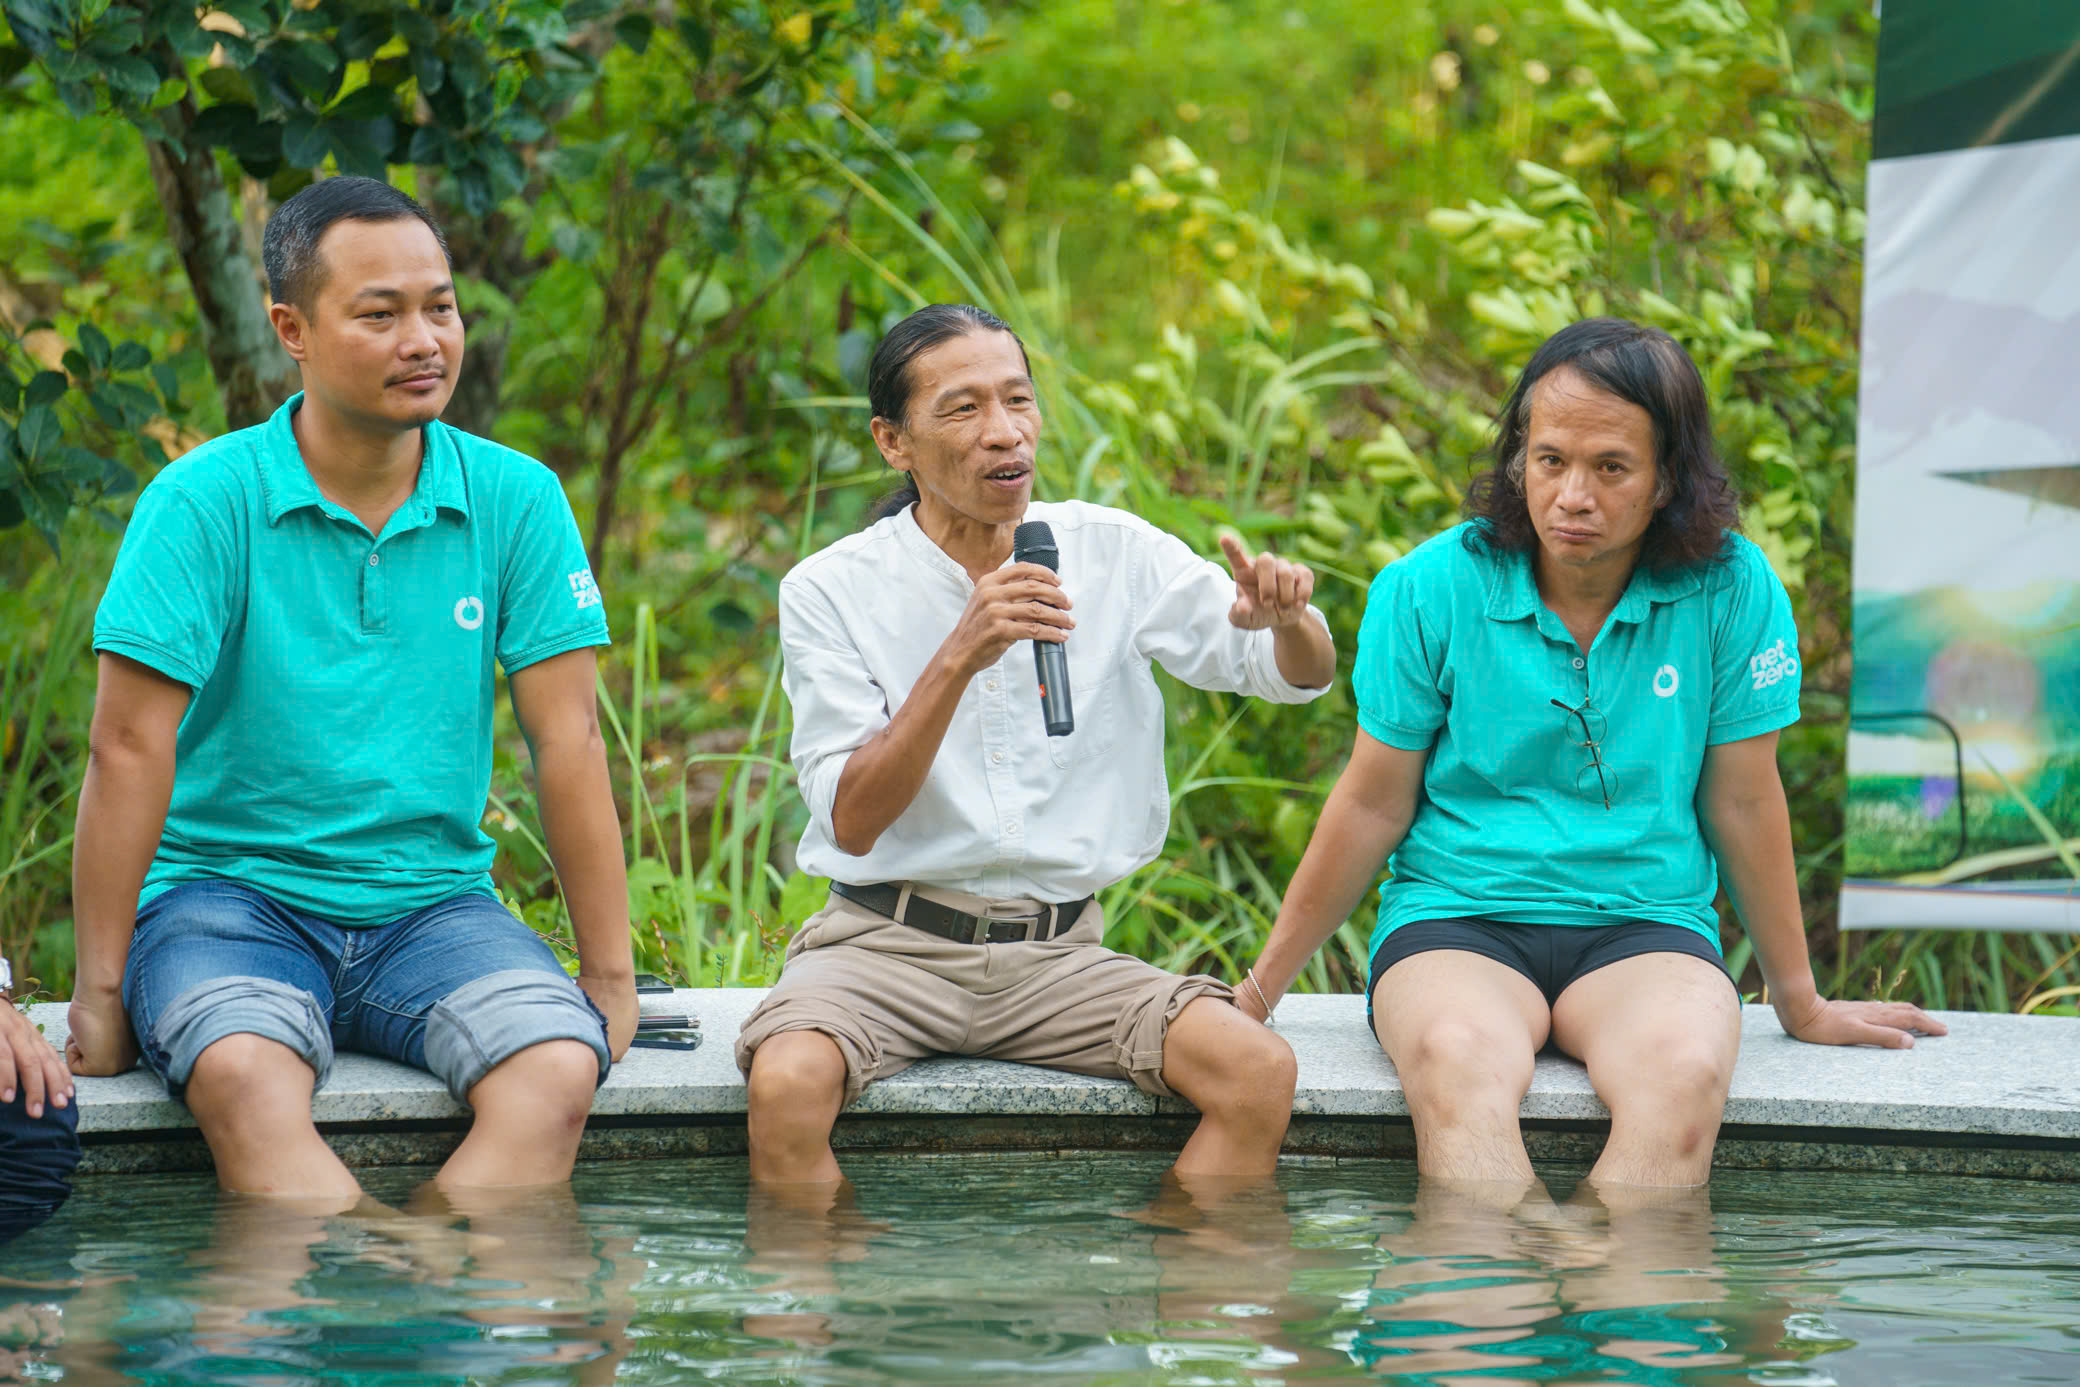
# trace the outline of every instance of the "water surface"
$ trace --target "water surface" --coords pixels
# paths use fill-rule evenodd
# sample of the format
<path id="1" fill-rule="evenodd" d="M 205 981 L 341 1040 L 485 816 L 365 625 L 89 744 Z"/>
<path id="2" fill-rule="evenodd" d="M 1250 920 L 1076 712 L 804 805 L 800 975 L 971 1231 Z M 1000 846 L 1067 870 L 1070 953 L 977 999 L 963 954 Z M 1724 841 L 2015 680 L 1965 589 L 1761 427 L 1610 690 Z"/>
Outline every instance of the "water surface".
<path id="1" fill-rule="evenodd" d="M 625 1163 L 581 1168 L 569 1190 L 448 1203 L 423 1186 L 426 1171 L 373 1171 L 369 1205 L 338 1216 L 219 1196 L 202 1176 L 92 1177 L 53 1222 L 0 1250 L 0 1320 L 0 1379 L 94 1383 L 675 1383 L 792 1384 L 994 1383 L 1207 1384 L 1280 1382 L 1758 1384 L 1896 1387 L 2080 1383 L 2080 1193 L 2071 1186 L 1932 1177 L 1721 1173 L 1708 1191 L 1605 1204 L 1563 1170 L 1529 1198 L 1476 1197 L 1425 1186 L 1400 1162 L 1294 1163 L 1270 1187 L 1180 1188 L 1157 1157 L 986 1155 L 850 1157 L 854 1186 L 835 1201 L 752 1195 L 740 1161 Z"/>

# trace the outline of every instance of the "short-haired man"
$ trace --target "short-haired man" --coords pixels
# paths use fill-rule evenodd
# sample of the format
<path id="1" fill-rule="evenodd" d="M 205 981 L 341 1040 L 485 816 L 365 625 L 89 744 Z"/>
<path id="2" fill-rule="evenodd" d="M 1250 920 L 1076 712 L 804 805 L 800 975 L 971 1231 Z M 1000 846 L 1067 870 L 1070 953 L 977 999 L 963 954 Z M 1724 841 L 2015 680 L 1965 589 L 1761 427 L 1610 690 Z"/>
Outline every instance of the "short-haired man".
<path id="1" fill-rule="evenodd" d="M 1296 703 L 1317 696 L 1333 678 L 1334 650 L 1305 568 L 1224 540 L 1233 577 L 1136 517 L 1096 505 L 1031 501 L 1041 419 L 1022 343 L 999 319 L 968 305 L 932 305 L 889 330 L 869 363 L 872 432 L 884 458 L 909 480 L 882 519 L 798 564 L 782 584 L 780 610 L 786 686 L 796 716 L 792 754 L 811 819 L 798 859 L 805 870 L 834 879 L 832 900 L 792 940 L 781 980 L 741 1029 L 736 1058 L 748 1075 L 752 1177 L 773 1185 L 835 1182 L 840 1174 L 828 1141 L 835 1117 L 869 1083 L 936 1052 L 986 1055 L 1131 1080 L 1145 1092 L 1185 1096 L 1203 1116 L 1176 1164 L 1181 1174 L 1261 1175 L 1272 1170 L 1290 1113 L 1295 1064 L 1285 1042 L 1235 1009 L 1227 986 L 1207 976 L 1180 977 L 1104 948 L 1095 892 L 1155 857 L 1167 831 L 1162 704 L 1151 663 L 1194 685 Z M 1045 734 L 1032 642 L 1065 642 L 1074 731 Z M 1013 559 L 1015 529 L 1044 520 L 1059 551 L 1058 569 Z"/>
<path id="2" fill-rule="evenodd" d="M 59 1054 L 14 1003 L 12 973 L 7 959 L 0 955 L 0 1246 L 51 1216 L 70 1194 L 69 1178 L 80 1157 L 73 1083 Z"/>
<path id="3" fill-rule="evenodd" d="M 1532 1178 L 1516 1119 L 1537 1051 L 1549 1041 L 1580 1060 L 1611 1114 L 1611 1136 L 1589 1178 L 1602 1185 L 1689 1186 L 1706 1179 L 1739 1041 L 1740 1007 L 1719 948 L 1714 898 L 1722 869 L 1785 1030 L 1804 1041 L 1901 1047 L 1944 1026 L 1912 1005 L 1827 1001 L 1818 996 L 1806 953 L 1786 803 L 1775 760 L 1779 730 L 1798 718 L 1798 643 L 1786 594 L 1759 549 L 1738 535 L 1734 490 L 1714 454 L 1704 386 L 1692 361 L 1668 334 L 1607 317 L 1568 326 L 1536 351 L 1501 413 L 1494 468 L 1468 494 L 1473 519 L 1387 566 L 1370 589 L 1354 677 L 1360 732 L 1252 974 L 1273 1004 L 1307 958 L 1350 913 L 1391 853 L 1373 940 L 1370 991 L 1374 1026 L 1404 1085 L 1424 1175 L 1504 1183 Z"/>
<path id="4" fill-rule="evenodd" d="M 462 363 L 464 334 L 443 237 L 418 203 L 375 179 L 322 179 L 275 210 L 263 238 L 274 325 L 304 384 L 267 422 L 216 439 L 165 468 L 140 496 L 97 616 L 98 687 L 74 853 L 78 974 L 68 1054 L 76 1074 L 118 1073 L 142 1055 L 196 1117 L 227 1189 L 353 1198 L 357 1183 L 314 1129 L 309 1102 L 339 1046 L 430 1069 L 475 1113 L 472 1129 L 437 1177 L 449 1186 L 539 1184 L 567 1178 L 595 1087 L 632 1036 L 636 1010 L 621 847 L 594 702 L 595 648 L 608 639 L 597 590 L 558 479 L 541 463 L 439 423 Z M 489 785 L 495 665 L 503 665 L 533 761 L 546 838 L 575 925 L 581 969 L 574 984 L 544 941 L 500 905 L 487 874 L 495 848 L 479 827 Z"/>

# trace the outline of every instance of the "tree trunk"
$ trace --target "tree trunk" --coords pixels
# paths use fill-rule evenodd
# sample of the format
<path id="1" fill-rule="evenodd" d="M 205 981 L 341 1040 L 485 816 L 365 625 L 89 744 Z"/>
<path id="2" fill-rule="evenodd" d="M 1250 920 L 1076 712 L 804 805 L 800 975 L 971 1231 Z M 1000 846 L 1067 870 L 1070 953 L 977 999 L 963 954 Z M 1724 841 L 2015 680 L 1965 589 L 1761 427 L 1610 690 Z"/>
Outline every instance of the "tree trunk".
<path id="1" fill-rule="evenodd" d="M 212 151 L 190 137 L 196 111 L 191 98 L 165 110 L 164 137 L 146 137 L 150 170 L 171 238 L 195 295 L 207 357 L 224 403 L 228 427 L 234 429 L 261 422 L 298 387 L 298 373 L 276 338 L 256 268 L 244 245 L 238 213 Z"/>

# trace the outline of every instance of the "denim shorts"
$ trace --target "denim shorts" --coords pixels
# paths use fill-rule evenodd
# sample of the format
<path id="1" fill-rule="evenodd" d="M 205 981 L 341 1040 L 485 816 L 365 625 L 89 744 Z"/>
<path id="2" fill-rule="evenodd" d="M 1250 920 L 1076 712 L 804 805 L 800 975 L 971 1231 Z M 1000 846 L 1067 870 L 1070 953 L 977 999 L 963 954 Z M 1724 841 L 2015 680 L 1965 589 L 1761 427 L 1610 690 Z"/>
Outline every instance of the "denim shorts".
<path id="1" fill-rule="evenodd" d="M 337 1048 L 385 1057 L 434 1073 L 459 1101 L 495 1066 L 521 1050 L 551 1040 L 574 1039 L 594 1049 L 602 1082 L 610 1065 L 605 1020 L 539 936 L 488 894 L 462 894 L 377 927 L 349 928 L 288 908 L 258 891 L 225 880 L 200 880 L 171 888 L 140 908 L 123 981 L 123 999 L 145 1060 L 179 1099 L 203 1049 L 230 1034 L 252 1034 L 276 1041 L 303 1057 L 323 1084 Z"/>
<path id="2" fill-rule="evenodd" d="M 18 1082 L 14 1101 L 0 1105 L 0 1245 L 48 1218 L 66 1199 L 71 1191 L 70 1177 L 82 1154 L 77 1134 L 77 1103 L 56 1108 L 47 1101 L 42 1116 L 33 1119 L 27 1115 L 27 1095 Z"/>

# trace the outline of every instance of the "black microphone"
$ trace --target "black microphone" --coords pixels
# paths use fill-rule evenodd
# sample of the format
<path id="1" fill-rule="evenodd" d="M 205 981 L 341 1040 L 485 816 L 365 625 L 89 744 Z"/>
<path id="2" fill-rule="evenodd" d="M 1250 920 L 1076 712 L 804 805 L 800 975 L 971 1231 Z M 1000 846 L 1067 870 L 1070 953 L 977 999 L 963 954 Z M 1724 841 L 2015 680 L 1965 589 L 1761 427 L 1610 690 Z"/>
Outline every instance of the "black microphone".
<path id="1" fill-rule="evenodd" d="M 1048 736 L 1065 736 L 1073 731 L 1074 722 L 1064 643 L 1034 640 L 1033 647 L 1045 729 Z M 1045 521 L 1028 521 L 1017 526 L 1014 532 L 1013 561 L 1038 564 L 1052 571 L 1058 571 L 1059 556 L 1050 527 Z"/>

